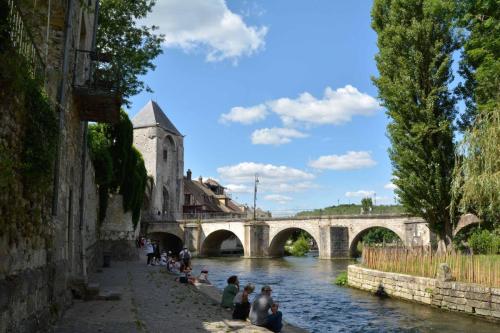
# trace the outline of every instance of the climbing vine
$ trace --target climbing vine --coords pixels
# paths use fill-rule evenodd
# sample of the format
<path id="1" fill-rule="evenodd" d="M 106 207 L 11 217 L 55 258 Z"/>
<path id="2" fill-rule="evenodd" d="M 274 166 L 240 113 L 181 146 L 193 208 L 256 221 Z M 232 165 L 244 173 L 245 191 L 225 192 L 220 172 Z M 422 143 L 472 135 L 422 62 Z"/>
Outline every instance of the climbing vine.
<path id="1" fill-rule="evenodd" d="M 142 156 L 138 150 L 132 145 L 133 139 L 133 127 L 126 113 L 122 110 L 120 114 L 120 120 L 116 125 L 102 124 L 95 124 L 90 126 L 88 140 L 92 160 L 94 165 L 96 177 L 96 182 L 99 188 L 99 219 L 101 222 L 105 219 L 109 195 L 115 193 L 123 195 L 123 208 L 125 212 L 131 211 L 134 227 L 136 226 L 140 216 L 140 212 L 148 179 Z"/>
<path id="2" fill-rule="evenodd" d="M 43 89 L 43 83 L 33 78 L 28 69 L 28 65 L 12 46 L 9 38 L 6 12 L 0 10 L 0 74 L 0 236 L 7 236 L 9 243 L 15 243 L 22 239 L 29 240 L 34 247 L 50 233 L 50 218 L 49 205 L 51 194 L 51 188 L 58 136 L 57 116 Z"/>

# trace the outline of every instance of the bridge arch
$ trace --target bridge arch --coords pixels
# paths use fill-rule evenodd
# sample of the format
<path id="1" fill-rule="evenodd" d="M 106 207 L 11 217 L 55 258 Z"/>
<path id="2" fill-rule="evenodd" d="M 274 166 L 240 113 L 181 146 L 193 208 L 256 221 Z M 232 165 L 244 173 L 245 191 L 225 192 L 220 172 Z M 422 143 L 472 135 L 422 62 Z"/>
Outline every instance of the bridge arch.
<path id="1" fill-rule="evenodd" d="M 479 218 L 476 215 L 468 213 L 461 216 L 457 225 L 453 232 L 453 236 L 456 236 L 461 230 L 466 229 L 470 226 L 478 224 L 481 222 Z"/>
<path id="2" fill-rule="evenodd" d="M 233 230 L 225 229 L 219 229 L 211 232 L 205 236 L 201 244 L 199 254 L 201 256 L 221 256 L 221 246 L 224 241 L 229 239 L 234 238 L 237 244 L 239 243 L 240 248 L 243 254 L 243 242 L 240 238 Z"/>
<path id="3" fill-rule="evenodd" d="M 183 239 L 174 233 L 166 232 L 153 232 L 148 234 L 148 238 L 154 241 L 159 242 L 161 251 L 165 250 L 166 252 L 171 251 L 175 255 L 179 254 L 182 249 L 183 245 Z"/>
<path id="4" fill-rule="evenodd" d="M 304 231 L 308 233 L 312 238 L 317 246 L 319 247 L 319 243 L 317 237 L 315 237 L 314 233 L 307 229 L 296 226 L 285 228 L 277 232 L 270 240 L 270 244 L 268 250 L 268 255 L 272 257 L 282 257 L 284 254 L 284 247 L 287 240 L 291 237 L 294 232 L 299 231 Z"/>
<path id="5" fill-rule="evenodd" d="M 373 225 L 366 227 L 359 230 L 351 237 L 348 238 L 350 238 L 349 247 L 349 254 L 352 258 L 356 256 L 357 249 L 357 245 L 368 232 L 376 228 L 380 228 L 385 229 L 391 231 L 399 237 L 400 240 L 404 245 L 405 241 L 405 232 L 385 225 Z"/>

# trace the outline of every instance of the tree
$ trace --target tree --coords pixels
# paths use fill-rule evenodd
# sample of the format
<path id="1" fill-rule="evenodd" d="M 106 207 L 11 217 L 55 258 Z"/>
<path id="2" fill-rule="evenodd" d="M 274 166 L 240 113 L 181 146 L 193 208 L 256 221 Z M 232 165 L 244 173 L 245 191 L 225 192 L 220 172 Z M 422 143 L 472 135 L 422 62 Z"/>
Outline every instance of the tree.
<path id="1" fill-rule="evenodd" d="M 500 59 L 498 55 L 500 51 L 499 39 L 500 29 L 500 4 L 494 0 L 463 0 L 458 2 L 456 14 L 458 26 L 466 30 L 459 70 L 465 82 L 459 84 L 457 91 L 464 101 L 467 108 L 461 118 L 460 125 L 463 130 L 468 129 L 472 126 L 477 114 L 483 109 L 498 109 L 498 104 L 500 89 L 500 79 L 498 74 L 500 70 Z"/>
<path id="2" fill-rule="evenodd" d="M 452 29 L 453 9 L 451 1 L 443 0 L 375 0 L 372 10 L 372 27 L 377 32 L 379 53 L 375 57 L 380 77 L 372 79 L 379 90 L 379 96 L 389 115 L 388 135 L 392 144 L 389 153 L 393 168 L 394 182 L 398 187 L 395 191 L 399 197 L 400 202 L 408 212 L 424 218 L 439 238 L 441 249 L 451 243 L 452 225 L 449 211 L 451 178 L 454 164 L 453 123 L 455 116 L 455 100 L 449 90 L 448 85 L 453 79 L 451 72 L 452 53 L 458 46 Z"/>
<path id="3" fill-rule="evenodd" d="M 88 143 L 91 157 L 95 170 L 96 182 L 99 188 L 99 215 L 100 221 L 104 220 L 106 212 L 108 199 L 110 193 L 120 193 L 123 197 L 123 210 L 132 212 L 132 219 L 135 227 L 138 222 L 148 179 L 143 159 L 139 151 L 132 145 L 132 125 L 126 112 L 121 109 L 120 116 L 120 121 L 116 124 L 112 125 L 108 124 L 94 124 L 89 126 Z"/>
<path id="4" fill-rule="evenodd" d="M 363 214 L 371 213 L 373 206 L 372 198 L 366 197 L 361 200 L 362 210 Z"/>
<path id="5" fill-rule="evenodd" d="M 464 78 L 464 83 L 458 87 L 458 91 L 465 102 L 467 107 L 461 122 L 462 127 L 465 131 L 463 139 L 457 153 L 458 160 L 454 174 L 453 189 L 454 202 L 462 212 L 472 212 L 476 214 L 484 221 L 491 226 L 500 220 L 500 163 L 499 154 L 500 132 L 500 59 L 498 55 L 500 51 L 500 43 L 498 37 L 500 33 L 500 6 L 497 1 L 479 0 L 461 1 L 458 13 L 458 24 L 467 30 L 466 36 L 464 40 L 460 71 Z"/>
<path id="6" fill-rule="evenodd" d="M 155 57 L 162 53 L 161 44 L 164 36 L 153 33 L 158 27 L 137 26 L 137 21 L 145 18 L 152 10 L 156 0 L 100 0 L 99 21 L 97 32 L 96 45 L 99 52 L 111 55 L 111 79 L 117 79 L 119 89 L 122 94 L 125 104 L 129 105 L 128 98 L 144 90 L 151 91 L 139 77 L 145 75 L 149 69 L 154 71 L 155 67 L 152 61 Z"/>

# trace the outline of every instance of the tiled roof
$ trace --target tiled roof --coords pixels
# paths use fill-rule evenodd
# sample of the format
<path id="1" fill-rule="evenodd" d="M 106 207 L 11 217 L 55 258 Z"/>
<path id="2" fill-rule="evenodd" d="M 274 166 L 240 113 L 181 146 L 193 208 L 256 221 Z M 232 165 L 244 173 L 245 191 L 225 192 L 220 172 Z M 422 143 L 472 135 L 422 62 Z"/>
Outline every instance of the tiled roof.
<path id="1" fill-rule="evenodd" d="M 159 126 L 169 132 L 178 136 L 182 136 L 173 124 L 168 118 L 156 102 L 150 100 L 134 117 L 132 120 L 133 128 L 138 128 L 155 126 Z"/>

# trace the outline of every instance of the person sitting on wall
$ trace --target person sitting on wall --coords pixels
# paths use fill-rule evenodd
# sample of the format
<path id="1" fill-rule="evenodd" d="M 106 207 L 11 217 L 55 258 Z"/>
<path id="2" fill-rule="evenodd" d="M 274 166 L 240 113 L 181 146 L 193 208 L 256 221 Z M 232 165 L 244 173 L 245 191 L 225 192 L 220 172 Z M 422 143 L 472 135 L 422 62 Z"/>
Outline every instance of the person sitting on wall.
<path id="1" fill-rule="evenodd" d="M 234 304 L 233 302 L 235 297 L 239 290 L 239 282 L 237 276 L 233 275 L 228 278 L 227 281 L 228 284 L 224 289 L 221 302 L 221 306 L 225 308 L 233 308 Z"/>
<path id="2" fill-rule="evenodd" d="M 263 286 L 261 290 L 261 294 L 256 297 L 253 302 L 250 309 L 249 318 L 252 324 L 263 327 L 267 327 L 268 323 L 268 320 L 272 320 L 270 325 L 276 329 L 281 321 L 281 312 L 278 313 L 276 306 L 274 311 L 277 313 L 272 312 L 273 317 L 268 318 L 270 308 L 272 311 L 272 307 L 274 302 L 271 296 L 272 290 L 270 286 Z"/>
<path id="3" fill-rule="evenodd" d="M 244 287 L 243 291 L 238 292 L 233 300 L 234 304 L 234 310 L 232 316 L 233 319 L 246 320 L 248 317 L 250 309 L 249 295 L 254 291 L 255 287 L 254 285 L 249 283 Z"/>

